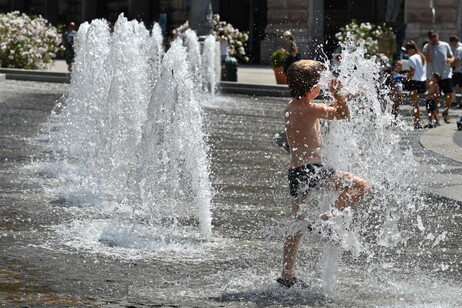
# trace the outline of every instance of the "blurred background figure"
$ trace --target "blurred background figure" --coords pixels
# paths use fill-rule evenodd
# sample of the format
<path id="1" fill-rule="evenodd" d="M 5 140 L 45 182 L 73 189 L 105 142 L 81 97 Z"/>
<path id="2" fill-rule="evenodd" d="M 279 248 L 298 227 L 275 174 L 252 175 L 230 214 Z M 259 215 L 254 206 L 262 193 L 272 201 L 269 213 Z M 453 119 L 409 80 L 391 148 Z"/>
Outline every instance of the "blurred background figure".
<path id="1" fill-rule="evenodd" d="M 284 74 L 287 74 L 287 70 L 291 64 L 295 62 L 300 60 L 301 58 L 297 44 L 295 41 L 293 34 L 289 31 L 284 31 L 283 36 L 284 40 L 286 41 L 288 45 L 288 49 L 286 51 L 286 58 L 284 66 Z"/>
<path id="2" fill-rule="evenodd" d="M 68 31 L 66 31 L 63 35 L 61 44 L 64 46 L 65 50 L 65 60 L 68 66 L 68 71 L 71 72 L 72 70 L 72 65 L 74 58 L 75 55 L 74 50 L 74 38 L 77 32 L 76 31 L 76 26 L 74 22 L 69 22 L 68 27 Z"/>

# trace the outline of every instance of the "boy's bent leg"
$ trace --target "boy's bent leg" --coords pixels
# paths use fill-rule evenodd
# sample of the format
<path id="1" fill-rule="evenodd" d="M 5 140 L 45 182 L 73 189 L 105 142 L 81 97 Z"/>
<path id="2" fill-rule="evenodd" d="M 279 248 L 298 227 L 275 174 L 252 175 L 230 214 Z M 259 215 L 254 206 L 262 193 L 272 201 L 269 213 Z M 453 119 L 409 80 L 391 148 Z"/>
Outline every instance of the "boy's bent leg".
<path id="1" fill-rule="evenodd" d="M 410 95 L 411 97 L 411 101 L 414 108 L 414 125 L 419 124 L 420 122 L 420 106 L 419 102 L 420 98 L 420 94 L 417 92 L 413 91 L 412 90 Z"/>
<path id="2" fill-rule="evenodd" d="M 348 207 L 352 206 L 362 199 L 365 195 L 371 191 L 369 184 L 363 179 L 351 173 L 343 171 L 336 171 L 332 176 L 330 180 L 329 187 L 330 188 L 341 192 L 339 197 L 334 203 L 334 207 L 341 211 Z"/>
<path id="3" fill-rule="evenodd" d="M 282 278 L 290 280 L 294 278 L 295 265 L 300 243 L 303 236 L 303 232 L 295 229 L 293 234 L 286 237 L 283 248 L 283 263 Z M 302 205 L 307 198 L 300 198 L 292 201 L 292 215 L 294 215 L 295 221 L 301 221 L 305 219 L 307 215 L 307 212 L 301 209 Z"/>

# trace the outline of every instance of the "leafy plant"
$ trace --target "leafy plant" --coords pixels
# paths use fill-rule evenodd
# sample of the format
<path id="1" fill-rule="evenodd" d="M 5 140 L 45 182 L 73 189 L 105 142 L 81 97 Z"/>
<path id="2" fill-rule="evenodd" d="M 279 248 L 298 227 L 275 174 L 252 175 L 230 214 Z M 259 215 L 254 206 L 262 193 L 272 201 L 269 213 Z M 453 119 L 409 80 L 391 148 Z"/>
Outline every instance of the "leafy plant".
<path id="1" fill-rule="evenodd" d="M 285 62 L 286 57 L 284 49 L 281 48 L 274 52 L 271 57 L 271 64 L 273 68 L 279 67 L 283 67 Z"/>
<path id="2" fill-rule="evenodd" d="M 45 19 L 40 16 L 33 18 L 17 11 L 5 14 L 0 14 L 0 67 L 33 69 L 44 68 L 48 67 L 56 53 L 60 39 L 57 30 Z"/>
<path id="3" fill-rule="evenodd" d="M 216 38 L 218 35 L 219 31 L 223 31 L 229 42 L 228 50 L 228 54 L 233 57 L 237 58 L 241 62 L 248 62 L 249 58 L 246 54 L 247 43 L 249 38 L 248 32 L 240 32 L 239 29 L 235 28 L 229 23 L 220 20 L 220 16 L 216 13 L 213 17 L 213 32 Z M 187 22 L 176 29 L 178 33 L 184 33 L 189 27 L 189 23 Z"/>
<path id="4" fill-rule="evenodd" d="M 229 44 L 228 51 L 229 55 L 235 57 L 242 62 L 247 62 L 249 59 L 246 53 L 246 49 L 249 36 L 248 37 L 248 32 L 240 32 L 239 29 L 235 28 L 229 23 L 225 21 L 220 21 L 220 17 L 218 14 L 214 14 L 213 19 L 213 24 L 214 34 L 217 36 L 220 31 L 224 31 L 225 36 L 229 39 Z"/>
<path id="5" fill-rule="evenodd" d="M 356 46 L 360 45 L 360 41 L 364 41 L 364 46 L 366 50 L 366 55 L 371 56 L 376 55 L 381 52 L 383 52 L 379 46 L 379 41 L 385 37 L 394 37 L 394 35 L 390 28 L 386 27 L 385 25 L 381 26 L 377 26 L 368 22 L 359 24 L 353 19 L 351 23 L 344 26 L 340 28 L 340 32 L 338 32 L 335 36 L 339 41 L 347 45 L 351 45 L 352 44 Z"/>

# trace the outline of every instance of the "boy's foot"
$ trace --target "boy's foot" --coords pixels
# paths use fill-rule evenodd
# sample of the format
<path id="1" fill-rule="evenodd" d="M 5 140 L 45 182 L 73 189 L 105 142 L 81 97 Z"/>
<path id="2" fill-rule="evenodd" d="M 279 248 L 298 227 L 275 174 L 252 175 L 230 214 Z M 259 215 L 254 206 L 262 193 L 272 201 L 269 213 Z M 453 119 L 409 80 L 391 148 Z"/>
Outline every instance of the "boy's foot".
<path id="1" fill-rule="evenodd" d="M 279 284 L 288 288 L 295 286 L 300 288 L 305 289 L 309 287 L 309 285 L 303 281 L 295 277 L 291 279 L 286 279 L 281 277 L 276 280 Z"/>
<path id="2" fill-rule="evenodd" d="M 420 124 L 420 122 L 419 124 L 418 122 L 414 124 L 414 129 L 422 129 L 423 128 Z"/>
<path id="3" fill-rule="evenodd" d="M 434 128 L 434 126 L 432 124 L 428 124 L 423 127 L 425 128 Z"/>

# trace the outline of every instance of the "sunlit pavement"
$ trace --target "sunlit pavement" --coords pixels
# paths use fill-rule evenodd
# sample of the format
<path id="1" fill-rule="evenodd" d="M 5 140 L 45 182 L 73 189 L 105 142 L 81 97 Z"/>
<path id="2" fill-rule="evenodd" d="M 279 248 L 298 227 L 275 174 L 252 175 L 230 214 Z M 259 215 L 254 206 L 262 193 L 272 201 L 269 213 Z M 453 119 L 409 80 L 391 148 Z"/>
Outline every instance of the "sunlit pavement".
<path id="1" fill-rule="evenodd" d="M 182 284 L 181 272 L 171 272 L 172 268 L 179 269 L 174 263 L 163 265 L 155 261 L 147 262 L 128 262 L 117 267 L 108 260 L 95 258 L 90 264 L 88 258 L 76 251 L 69 259 L 61 260 L 58 252 L 54 253 L 34 246 L 35 241 L 43 240 L 47 233 L 48 220 L 55 209 L 48 207 L 41 208 L 39 204 L 51 202 L 39 192 L 44 189 L 29 181 L 32 172 L 20 168 L 35 159 L 43 158 L 44 154 L 39 135 L 40 124 L 46 121 L 51 109 L 62 94 L 67 92 L 68 85 L 52 83 L 26 82 L 8 80 L 0 84 L 1 142 L 0 159 L 1 207 L 0 242 L 8 248 L 2 258 L 0 294 L 1 302 L 12 304 L 42 305 L 51 304 L 64 306 L 68 305 L 125 307 L 130 305 L 134 307 L 172 305 L 185 306 L 189 303 L 173 303 L 167 298 L 154 300 L 152 296 L 164 288 L 175 288 L 175 282 Z M 455 123 L 432 129 L 409 131 L 403 135 L 403 140 L 411 145 L 415 156 L 421 164 L 421 170 L 433 170 L 432 178 L 426 179 L 427 191 L 448 199 L 461 201 L 462 181 L 462 164 L 458 155 L 460 148 L 450 136 L 460 132 L 454 131 Z M 208 299 L 204 302 L 196 301 L 194 305 L 221 306 L 224 300 L 228 306 L 240 306 L 239 299 L 224 297 L 216 301 Z M 271 112 L 278 114 L 277 109 L 282 109 L 286 100 L 262 97 L 257 100 L 271 102 Z M 411 121 L 411 108 L 406 105 L 401 108 L 401 115 L 406 121 Z M 163 288 L 158 286 L 159 273 L 171 273 L 172 278 L 166 277 Z M 268 303 L 259 299 L 260 294 L 243 294 L 244 298 Z M 200 267 L 194 265 L 194 272 L 187 272 L 189 280 L 193 275 L 200 276 Z M 276 148 L 268 153 L 285 159 L 284 154 Z M 268 261 L 264 258 L 257 261 L 257 268 L 261 268 Z M 217 224 L 230 224 L 217 218 Z M 64 216 L 56 217 L 64 220 L 73 218 Z M 61 210 L 57 208 L 56 215 L 62 215 Z M 263 141 L 270 143 L 270 133 L 268 139 Z M 236 260 L 233 267 L 241 262 Z M 149 280 L 154 280 L 151 288 Z M 137 284 L 145 289 L 136 288 Z M 213 266 L 221 266 L 219 262 Z M 82 285 L 86 281 L 88 286 Z"/>

